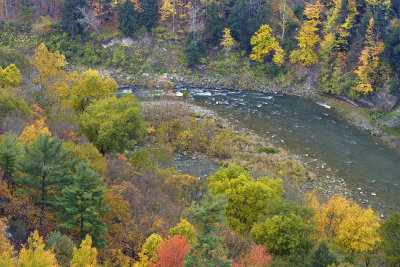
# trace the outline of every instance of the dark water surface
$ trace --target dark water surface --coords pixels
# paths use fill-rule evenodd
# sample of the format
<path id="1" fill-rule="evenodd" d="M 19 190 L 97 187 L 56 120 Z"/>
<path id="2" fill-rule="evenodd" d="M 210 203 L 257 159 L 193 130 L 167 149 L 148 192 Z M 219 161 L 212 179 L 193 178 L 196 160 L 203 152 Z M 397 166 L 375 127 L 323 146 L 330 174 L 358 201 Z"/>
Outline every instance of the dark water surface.
<path id="1" fill-rule="evenodd" d="M 390 149 L 378 143 L 374 138 L 359 130 L 349 125 L 326 106 L 298 97 L 292 96 L 221 90 L 190 89 L 190 93 L 196 105 L 202 106 L 214 111 L 223 118 L 236 122 L 260 135 L 276 145 L 287 149 L 299 156 L 300 160 L 316 171 L 320 177 L 332 179 L 343 179 L 355 198 L 360 202 L 390 213 L 394 210 L 400 210 L 400 153 Z"/>

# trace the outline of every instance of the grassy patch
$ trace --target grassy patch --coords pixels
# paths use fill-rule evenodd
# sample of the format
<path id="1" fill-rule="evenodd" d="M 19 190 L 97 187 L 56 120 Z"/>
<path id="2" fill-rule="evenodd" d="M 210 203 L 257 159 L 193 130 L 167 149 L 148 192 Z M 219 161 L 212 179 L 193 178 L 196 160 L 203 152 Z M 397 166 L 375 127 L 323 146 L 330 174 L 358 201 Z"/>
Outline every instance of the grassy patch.
<path id="1" fill-rule="evenodd" d="M 397 135 L 400 136 L 400 126 L 395 126 L 397 127 L 385 127 L 384 130 L 386 132 L 393 135 Z"/>
<path id="2" fill-rule="evenodd" d="M 275 148 L 269 147 L 262 147 L 257 149 L 258 153 L 262 153 L 273 154 L 277 153 L 277 150 Z"/>

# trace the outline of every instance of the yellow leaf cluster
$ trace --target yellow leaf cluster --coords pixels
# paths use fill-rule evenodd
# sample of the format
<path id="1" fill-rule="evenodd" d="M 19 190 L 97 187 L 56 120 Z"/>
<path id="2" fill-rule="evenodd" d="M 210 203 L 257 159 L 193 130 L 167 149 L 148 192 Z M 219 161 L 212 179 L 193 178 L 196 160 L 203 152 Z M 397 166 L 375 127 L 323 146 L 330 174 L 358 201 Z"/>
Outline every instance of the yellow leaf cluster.
<path id="1" fill-rule="evenodd" d="M 337 46 L 340 48 L 347 49 L 348 43 L 347 39 L 350 35 L 351 28 L 352 29 L 355 25 L 355 21 L 356 17 L 359 13 L 357 9 L 357 5 L 356 0 L 349 0 L 348 3 L 347 10 L 348 8 L 349 13 L 346 18 L 345 21 L 340 27 L 338 31 Z"/>
<path id="2" fill-rule="evenodd" d="M 59 87 L 58 92 L 60 100 L 70 103 L 75 111 L 84 111 L 87 105 L 94 99 L 100 99 L 106 97 L 111 96 L 115 94 L 117 90 L 117 83 L 114 79 L 101 76 L 97 70 L 90 69 L 82 73 L 75 71 L 68 75 L 67 79 L 72 86 Z"/>
<path id="3" fill-rule="evenodd" d="M 185 238 L 187 243 L 195 245 L 197 242 L 196 230 L 195 230 L 194 226 L 190 224 L 187 220 L 181 218 L 180 223 L 179 223 L 175 226 L 169 230 L 169 236 L 172 237 L 176 235 L 180 235 Z"/>
<path id="4" fill-rule="evenodd" d="M 11 64 L 4 69 L 0 66 L 0 87 L 8 87 L 15 86 L 19 85 L 22 81 L 22 76 L 19 70 L 15 65 L 16 64 Z"/>
<path id="5" fill-rule="evenodd" d="M 306 15 L 307 19 L 312 20 L 319 20 L 321 16 L 321 13 L 324 6 L 323 5 L 319 0 L 316 4 L 312 4 L 308 5 L 304 11 L 304 15 Z"/>
<path id="6" fill-rule="evenodd" d="M 304 12 L 308 19 L 308 20 L 304 22 L 296 38 L 298 41 L 299 50 L 293 50 L 290 55 L 290 59 L 292 63 L 300 62 L 304 66 L 310 66 L 314 64 L 318 61 L 318 56 L 314 51 L 315 45 L 321 41 L 321 40 L 318 34 L 318 24 L 320 24 L 320 18 L 323 6 L 320 1 L 313 5 L 309 5 Z"/>
<path id="7" fill-rule="evenodd" d="M 311 195 L 312 196 L 308 196 L 308 204 L 315 208 L 317 212 L 315 216 L 317 236 L 319 240 L 327 239 L 344 248 L 353 252 L 360 253 L 372 250 L 380 240 L 378 232 L 380 220 L 379 215 L 370 209 L 364 209 L 362 208 L 354 202 L 339 195 L 334 195 L 325 203 L 321 205 L 317 201 L 316 197 Z"/>
<path id="8" fill-rule="evenodd" d="M 306 66 L 310 66 L 314 64 L 318 61 L 318 57 L 314 50 L 316 44 L 320 42 L 320 38 L 317 33 L 318 32 L 317 23 L 314 21 L 305 21 L 302 26 L 298 35 L 296 38 L 299 42 L 298 41 L 298 45 L 300 49 L 292 51 L 291 56 L 290 54 L 290 59 L 292 63 L 301 62 L 302 65 Z"/>
<path id="9" fill-rule="evenodd" d="M 11 267 L 15 266 L 15 262 L 16 260 L 14 257 L 15 252 L 14 249 L 6 235 L 7 226 L 5 222 L 2 220 L 0 220 L 0 266 L 5 267 Z"/>
<path id="10" fill-rule="evenodd" d="M 145 264 L 151 261 L 156 261 L 158 260 L 158 256 L 157 252 L 160 246 L 161 246 L 162 238 L 160 235 L 156 234 L 152 234 L 151 236 L 147 238 L 145 243 L 144 244 L 140 253 L 139 252 L 140 262 Z"/>
<path id="11" fill-rule="evenodd" d="M 61 54 L 57 51 L 53 53 L 49 51 L 47 47 L 42 42 L 37 48 L 34 53 L 33 60 L 33 65 L 37 68 L 38 72 L 38 78 L 35 82 L 43 86 L 47 85 L 50 80 L 53 80 L 61 76 L 65 75 L 63 68 L 66 65 L 65 56 Z"/>
<path id="12" fill-rule="evenodd" d="M 166 20 L 173 15 L 174 10 L 173 3 L 172 4 L 171 0 L 164 0 L 161 9 L 161 18 L 162 20 Z M 175 10 L 175 15 L 176 13 L 176 8 Z"/>
<path id="13" fill-rule="evenodd" d="M 220 44 L 223 48 L 226 51 L 224 52 L 229 52 L 233 47 L 236 43 L 232 36 L 231 37 L 231 33 L 230 29 L 226 28 L 223 31 L 223 38 L 221 40 Z"/>
<path id="14" fill-rule="evenodd" d="M 79 249 L 75 248 L 74 249 L 73 254 L 73 258 L 70 263 L 70 267 L 93 267 L 97 266 L 97 249 L 93 247 L 92 249 L 92 240 L 90 236 L 91 235 L 87 235 L 85 239 L 82 242 Z"/>
<path id="15" fill-rule="evenodd" d="M 48 128 L 45 123 L 45 119 L 44 117 L 36 120 L 31 124 L 25 127 L 19 138 L 20 141 L 24 143 L 29 143 L 33 141 L 34 140 L 36 140 L 39 135 L 51 135 L 51 134 Z"/>
<path id="16" fill-rule="evenodd" d="M 35 230 L 28 239 L 28 248 L 24 246 L 19 253 L 18 262 L 18 266 L 25 267 L 35 266 L 48 267 L 53 267 L 58 266 L 58 264 L 54 254 L 49 250 L 45 250 L 45 245 L 43 241 L 43 237 L 39 236 L 37 230 Z"/>
<path id="17" fill-rule="evenodd" d="M 273 59 L 272 59 L 277 66 L 281 66 L 284 62 L 284 50 L 280 47 L 279 43 L 273 35 L 272 37 L 272 30 L 269 25 L 262 25 L 258 31 L 253 35 L 250 42 L 253 47 L 250 56 L 251 60 L 257 61 L 263 63 L 265 58 L 269 56 L 274 51 Z"/>
<path id="18" fill-rule="evenodd" d="M 365 95 L 371 94 L 374 90 L 372 85 L 373 85 L 376 79 L 376 75 L 379 69 L 379 59 L 378 55 L 384 51 L 385 47 L 382 41 L 375 42 L 373 37 L 374 21 L 371 17 L 369 24 L 366 34 L 365 39 L 365 46 L 361 53 L 359 60 L 359 65 L 355 72 L 359 79 L 357 86 L 351 88 L 356 91 Z"/>

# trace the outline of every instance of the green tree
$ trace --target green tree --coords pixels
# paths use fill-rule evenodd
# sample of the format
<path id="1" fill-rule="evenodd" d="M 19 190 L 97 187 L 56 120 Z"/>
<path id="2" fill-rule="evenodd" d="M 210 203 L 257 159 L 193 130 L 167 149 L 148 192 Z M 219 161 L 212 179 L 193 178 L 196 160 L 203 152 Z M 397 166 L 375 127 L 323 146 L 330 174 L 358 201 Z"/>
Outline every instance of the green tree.
<path id="1" fill-rule="evenodd" d="M 390 264 L 390 266 L 400 266 L 400 213 L 396 212 L 387 218 L 381 226 L 380 229 L 380 233 L 382 241 L 381 242 L 381 247 L 385 255 L 387 260 Z"/>
<path id="2" fill-rule="evenodd" d="M 249 2 L 245 0 L 236 0 L 233 6 L 230 10 L 230 14 L 228 18 L 228 25 L 232 32 L 232 37 L 239 41 L 240 47 L 247 50 L 250 48 L 250 39 L 251 35 L 248 30 L 249 8 Z"/>
<path id="3" fill-rule="evenodd" d="M 54 200 L 52 196 L 52 192 L 55 187 L 60 187 L 69 183 L 70 181 L 70 168 L 73 163 L 68 157 L 71 151 L 64 151 L 63 146 L 63 142 L 57 138 L 52 138 L 48 135 L 40 135 L 37 139 L 29 145 L 25 144 L 23 157 L 21 157 L 17 164 L 17 170 L 22 172 L 22 176 L 16 181 L 19 185 L 25 186 L 28 192 L 40 206 L 40 225 L 43 225 L 44 209 L 48 204 L 52 204 Z"/>
<path id="4" fill-rule="evenodd" d="M 158 10 L 157 0 L 143 0 L 141 1 L 140 2 L 140 6 L 143 11 L 139 13 L 140 24 L 144 26 L 149 30 L 155 26 L 157 18 Z"/>
<path id="5" fill-rule="evenodd" d="M 314 252 L 312 253 L 311 258 L 311 263 L 313 267 L 325 267 L 329 265 L 335 264 L 335 267 L 338 263 L 335 254 L 330 251 L 329 244 L 324 240 L 323 239 L 318 245 Z"/>
<path id="6" fill-rule="evenodd" d="M 0 145 L 0 168 L 2 171 L 3 175 L 2 179 L 6 181 L 9 188 L 12 192 L 14 188 L 14 182 L 13 180 L 17 162 L 17 157 L 20 152 L 20 150 L 17 144 L 17 140 L 16 136 L 10 133 L 6 133 L 3 141 Z"/>
<path id="7" fill-rule="evenodd" d="M 269 2 L 267 2 L 259 6 L 259 7 L 254 15 L 249 17 L 248 24 L 249 24 L 248 29 L 249 33 L 249 37 L 252 33 L 255 33 L 261 26 L 265 24 L 269 24 L 269 19 L 271 11 L 271 7 Z"/>
<path id="8" fill-rule="evenodd" d="M 73 84 L 69 87 L 59 89 L 59 96 L 61 100 L 70 103 L 75 111 L 79 112 L 83 112 L 88 104 L 93 100 L 100 99 L 110 96 L 115 95 L 117 88 L 117 83 L 114 79 L 101 76 L 97 70 L 90 69 L 82 73 L 73 72 L 68 76 L 68 80 Z"/>
<path id="9" fill-rule="evenodd" d="M 311 207 L 298 205 L 285 200 L 272 201 L 267 207 L 264 215 L 260 216 L 259 220 L 254 225 L 251 231 L 254 241 L 268 248 L 270 252 L 276 255 L 295 255 L 293 254 L 306 255 L 313 245 L 312 239 L 315 233 L 315 227 L 311 220 L 315 212 Z"/>
<path id="10" fill-rule="evenodd" d="M 58 225 L 58 229 L 70 232 L 74 230 L 78 232 L 80 239 L 83 240 L 88 234 L 92 236 L 94 244 L 99 247 L 105 247 L 105 240 L 100 236 L 108 232 L 104 224 L 104 223 L 99 220 L 99 215 L 108 212 L 108 207 L 105 206 L 103 196 L 105 192 L 105 188 L 100 186 L 103 180 L 103 179 L 98 176 L 97 173 L 90 169 L 87 163 L 82 162 L 77 166 L 75 175 L 72 178 L 72 184 L 65 187 L 62 190 L 56 198 L 55 205 L 59 219 L 62 223 Z"/>
<path id="11" fill-rule="evenodd" d="M 14 97 L 11 96 L 7 94 L 2 94 L 0 97 L 0 118 L 3 119 L 11 115 L 15 115 L 26 119 L 31 112 L 26 102 L 24 100 Z"/>
<path id="12" fill-rule="evenodd" d="M 59 265 L 67 267 L 72 259 L 73 257 L 73 250 L 75 246 L 72 240 L 68 237 L 56 231 L 52 231 L 46 238 L 46 242 L 48 247 L 52 250 Z"/>
<path id="13" fill-rule="evenodd" d="M 226 209 L 227 221 L 230 226 L 236 231 L 243 233 L 248 233 L 260 214 L 264 211 L 268 204 L 268 202 L 274 199 L 279 199 L 283 192 L 280 179 L 275 180 L 264 177 L 260 178 L 256 181 L 249 173 L 245 171 L 243 167 L 236 165 L 231 165 L 226 168 L 220 168 L 219 171 L 212 176 L 208 178 L 207 183 L 210 190 L 214 195 L 219 194 L 227 194 L 228 198 L 228 205 Z"/>
<path id="14" fill-rule="evenodd" d="M 82 14 L 79 10 L 79 8 L 82 8 L 86 6 L 86 0 L 64 0 L 63 2 L 62 15 L 61 25 L 64 31 L 71 35 L 75 35 L 84 33 L 84 28 L 78 21 L 78 19 L 82 19 Z"/>
<path id="15" fill-rule="evenodd" d="M 200 203 L 193 202 L 186 214 L 187 218 L 196 225 L 199 232 L 197 236 L 197 244 L 193 245 L 186 258 L 185 259 L 185 266 L 230 266 L 230 261 L 226 260 L 226 252 L 223 247 L 221 238 L 218 235 L 220 225 L 226 220 L 224 211 L 227 205 L 227 197 L 224 195 L 218 195 L 214 197 L 209 194 L 206 194 Z"/>
<path id="16" fill-rule="evenodd" d="M 215 46 L 219 44 L 221 37 L 222 39 L 222 34 L 223 26 L 222 21 L 218 13 L 217 6 L 214 0 L 212 2 L 209 7 L 206 14 L 206 20 L 205 24 L 207 36 L 207 43 L 213 45 L 211 46 Z"/>
<path id="17" fill-rule="evenodd" d="M 111 150 L 122 152 L 126 149 L 133 149 L 136 144 L 142 140 L 144 129 L 144 121 L 139 101 L 131 95 L 124 95 L 118 99 L 115 97 L 111 97 L 106 99 L 95 101 L 89 105 L 83 114 L 80 119 L 80 123 L 82 130 L 88 138 L 99 150 L 103 154 Z"/>
<path id="18" fill-rule="evenodd" d="M 195 40 L 195 34 L 193 33 L 189 33 L 189 35 L 185 45 L 184 53 L 185 53 L 186 60 L 189 66 L 195 65 L 200 63 L 200 59 L 201 59 L 205 52 L 205 48 L 203 43 L 201 39 L 197 40 Z"/>
<path id="19" fill-rule="evenodd" d="M 391 29 L 390 33 L 385 37 L 385 46 L 386 48 L 384 52 L 386 57 L 390 63 L 390 64 L 394 71 L 396 71 L 399 75 L 400 73 L 400 27 L 395 28 Z"/>
<path id="20" fill-rule="evenodd" d="M 133 35 L 133 34 L 140 26 L 138 22 L 139 20 L 139 14 L 135 8 L 134 4 L 130 1 L 127 0 L 122 3 L 118 8 L 118 19 L 120 24 L 118 28 L 122 33 L 129 36 Z"/>

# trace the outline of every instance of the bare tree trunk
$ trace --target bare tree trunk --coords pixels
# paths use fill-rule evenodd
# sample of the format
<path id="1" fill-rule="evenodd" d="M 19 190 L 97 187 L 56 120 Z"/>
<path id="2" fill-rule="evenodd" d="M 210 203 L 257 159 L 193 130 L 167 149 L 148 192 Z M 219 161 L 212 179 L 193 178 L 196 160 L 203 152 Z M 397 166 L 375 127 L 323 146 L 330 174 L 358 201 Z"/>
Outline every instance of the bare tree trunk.
<path id="1" fill-rule="evenodd" d="M 281 38 L 283 39 L 285 34 L 285 30 L 288 14 L 288 7 L 286 3 L 286 0 L 282 0 L 279 7 L 279 12 L 282 23 L 282 36 Z"/>
<path id="2" fill-rule="evenodd" d="M 4 0 L 4 10 L 5 18 L 7 21 L 8 17 L 8 13 L 7 0 Z"/>
<path id="3" fill-rule="evenodd" d="M 173 15 L 172 13 L 173 17 L 173 24 L 172 27 L 173 25 L 172 29 L 172 33 L 175 33 L 175 0 L 173 0 Z"/>
<path id="4" fill-rule="evenodd" d="M 41 195 L 40 212 L 39 225 L 41 226 L 43 225 L 44 209 L 44 203 L 46 198 L 45 181 L 45 176 L 42 177 Z"/>

